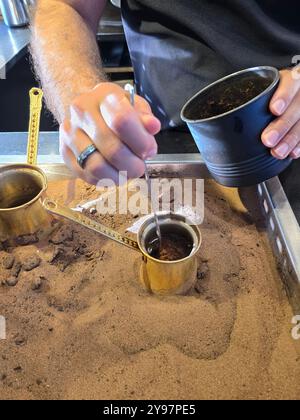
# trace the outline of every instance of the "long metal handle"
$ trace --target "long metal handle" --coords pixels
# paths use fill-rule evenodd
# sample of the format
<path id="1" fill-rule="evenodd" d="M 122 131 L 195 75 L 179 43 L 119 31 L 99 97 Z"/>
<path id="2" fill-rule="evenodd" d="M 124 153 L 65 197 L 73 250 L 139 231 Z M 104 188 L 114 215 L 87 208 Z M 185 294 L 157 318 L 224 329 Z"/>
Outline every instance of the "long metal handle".
<path id="1" fill-rule="evenodd" d="M 29 93 L 30 101 L 30 115 L 29 128 L 27 150 L 27 163 L 31 165 L 36 165 L 37 163 L 38 146 L 39 136 L 40 119 L 42 107 L 42 102 L 43 94 L 42 90 L 37 88 L 32 88 Z"/>
<path id="2" fill-rule="evenodd" d="M 53 200 L 46 198 L 43 203 L 44 208 L 49 212 L 55 215 L 60 216 L 77 223 L 84 227 L 94 231 L 110 239 L 136 251 L 140 251 L 138 243 L 135 241 L 123 236 L 117 232 L 105 226 L 98 222 L 94 221 L 80 213 L 72 210 L 64 206 L 59 205 L 58 203 Z"/>

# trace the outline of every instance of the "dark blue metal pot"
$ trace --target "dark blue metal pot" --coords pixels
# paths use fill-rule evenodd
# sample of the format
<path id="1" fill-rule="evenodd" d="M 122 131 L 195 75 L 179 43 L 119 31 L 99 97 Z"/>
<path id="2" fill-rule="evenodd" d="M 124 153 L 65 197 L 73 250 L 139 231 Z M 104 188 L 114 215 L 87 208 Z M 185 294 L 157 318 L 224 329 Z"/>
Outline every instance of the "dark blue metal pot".
<path id="1" fill-rule="evenodd" d="M 277 69 L 270 67 L 259 67 L 241 71 L 226 77 L 214 83 L 202 90 L 191 99 L 184 107 L 181 114 L 182 119 L 186 122 L 203 157 L 209 170 L 218 183 L 230 187 L 240 187 L 258 184 L 278 175 L 290 165 L 292 159 L 278 160 L 272 156 L 270 150 L 262 143 L 261 136 L 264 130 L 275 118 L 269 110 L 270 101 L 278 86 L 280 79 L 280 74 Z M 268 87 L 259 94 L 249 101 L 238 107 L 222 114 L 203 119 L 196 114 L 199 106 L 203 107 L 208 100 L 225 90 L 252 77 L 258 77 L 265 78 L 264 82 Z"/>

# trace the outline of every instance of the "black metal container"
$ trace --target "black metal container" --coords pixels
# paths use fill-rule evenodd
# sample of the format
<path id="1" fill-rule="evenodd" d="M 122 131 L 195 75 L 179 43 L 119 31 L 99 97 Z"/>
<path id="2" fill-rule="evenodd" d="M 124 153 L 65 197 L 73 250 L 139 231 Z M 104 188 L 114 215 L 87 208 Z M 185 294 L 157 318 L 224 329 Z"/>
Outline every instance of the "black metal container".
<path id="1" fill-rule="evenodd" d="M 280 79 L 280 74 L 278 70 L 272 67 L 257 67 L 237 72 L 214 83 L 202 90 L 191 99 L 184 107 L 181 114 L 182 119 L 186 122 L 203 157 L 212 175 L 218 183 L 230 187 L 240 187 L 258 184 L 278 175 L 290 165 L 292 159 L 278 160 L 272 156 L 270 150 L 262 143 L 261 136 L 264 130 L 274 118 L 269 109 L 270 101 L 278 86 Z"/>

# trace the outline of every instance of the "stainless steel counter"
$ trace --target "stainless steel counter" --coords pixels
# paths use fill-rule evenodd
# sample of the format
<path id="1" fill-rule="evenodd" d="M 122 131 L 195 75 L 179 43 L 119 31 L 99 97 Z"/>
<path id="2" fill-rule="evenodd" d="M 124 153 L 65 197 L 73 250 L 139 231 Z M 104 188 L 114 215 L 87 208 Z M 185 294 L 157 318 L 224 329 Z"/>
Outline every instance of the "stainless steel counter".
<path id="1" fill-rule="evenodd" d="M 24 28 L 12 29 L 8 28 L 4 23 L 0 16 L 0 75 L 4 77 L 4 71 L 10 70 L 13 66 L 25 53 L 30 40 L 30 32 L 28 28 Z"/>
<path id="2" fill-rule="evenodd" d="M 13 163 L 23 163 L 26 161 L 27 145 L 27 133 L 0 133 L 0 164 Z M 38 161 L 39 164 L 64 163 L 59 153 L 59 138 L 57 132 L 44 132 L 40 134 Z"/>

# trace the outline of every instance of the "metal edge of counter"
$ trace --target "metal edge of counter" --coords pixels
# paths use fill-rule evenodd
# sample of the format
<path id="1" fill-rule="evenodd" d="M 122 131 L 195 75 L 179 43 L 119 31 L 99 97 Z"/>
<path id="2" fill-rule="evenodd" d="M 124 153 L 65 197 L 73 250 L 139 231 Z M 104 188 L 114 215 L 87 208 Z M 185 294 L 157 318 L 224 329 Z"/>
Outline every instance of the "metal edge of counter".
<path id="1" fill-rule="evenodd" d="M 269 238 L 276 258 L 278 263 L 278 268 L 281 273 L 286 289 L 294 311 L 296 316 L 300 314 L 300 227 L 280 181 L 278 176 L 258 186 L 258 192 L 262 209 L 266 220 Z"/>

